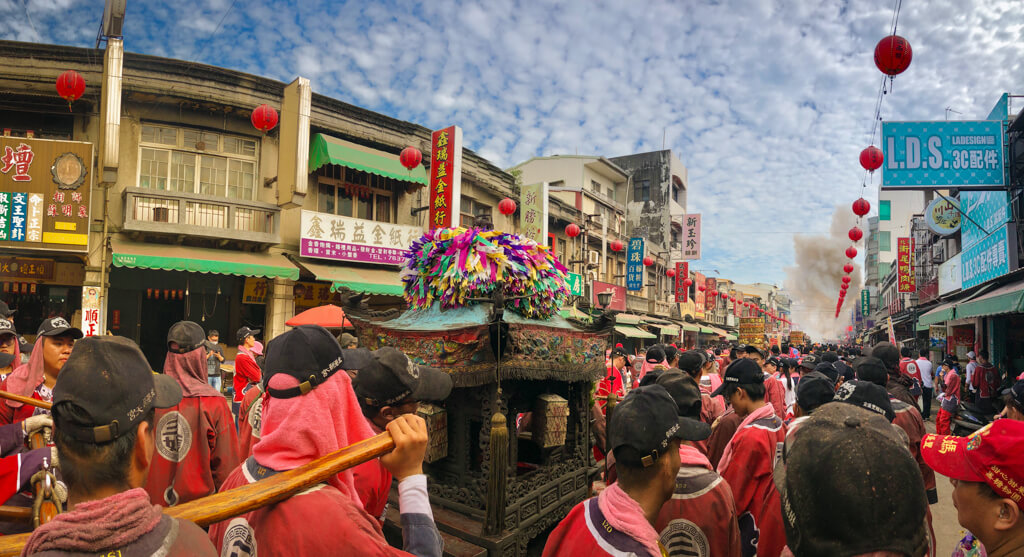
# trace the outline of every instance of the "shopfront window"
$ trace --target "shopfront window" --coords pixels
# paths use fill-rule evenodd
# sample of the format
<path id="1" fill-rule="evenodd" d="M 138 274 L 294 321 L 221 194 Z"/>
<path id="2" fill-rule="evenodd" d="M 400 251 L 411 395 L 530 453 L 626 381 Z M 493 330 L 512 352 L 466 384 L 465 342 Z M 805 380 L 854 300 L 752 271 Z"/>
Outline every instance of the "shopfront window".
<path id="1" fill-rule="evenodd" d="M 258 161 L 256 140 L 243 137 L 195 129 L 170 127 L 152 124 L 143 124 L 140 139 L 139 187 L 184 193 L 194 193 L 235 199 L 250 200 L 255 198 Z"/>
<path id="2" fill-rule="evenodd" d="M 334 165 L 326 165 L 317 171 L 317 212 L 391 223 L 397 222 L 394 201 L 398 192 L 404 191 L 405 185 L 399 181 Z"/>
<path id="3" fill-rule="evenodd" d="M 470 198 L 462 197 L 460 201 L 460 226 L 467 227 L 472 226 L 476 216 L 481 214 L 492 215 L 492 210 L 490 206 Z"/>

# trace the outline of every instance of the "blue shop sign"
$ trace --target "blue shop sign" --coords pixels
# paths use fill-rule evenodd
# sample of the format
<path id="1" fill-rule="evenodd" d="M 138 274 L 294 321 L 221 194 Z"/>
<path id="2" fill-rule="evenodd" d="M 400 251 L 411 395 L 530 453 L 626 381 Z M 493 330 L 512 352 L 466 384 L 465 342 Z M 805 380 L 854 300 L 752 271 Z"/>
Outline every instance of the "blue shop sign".
<path id="1" fill-rule="evenodd" d="M 891 190 L 983 186 L 1004 186 L 1004 132 L 1003 121 L 990 121 L 886 122 L 882 123 L 882 149 L 885 157 L 882 172 L 882 188 Z"/>
<path id="2" fill-rule="evenodd" d="M 988 231 L 994 231 L 1010 220 L 1010 209 L 1005 189 L 997 191 L 962 191 L 959 196 L 961 211 L 968 217 L 961 220 L 961 245 L 966 249 L 984 238 Z M 984 230 L 978 228 L 975 223 L 981 226 Z"/>
<path id="3" fill-rule="evenodd" d="M 634 237 L 629 240 L 627 252 L 626 285 L 628 291 L 639 291 L 643 288 L 644 276 L 644 268 L 643 264 L 644 250 L 644 239 L 639 237 Z"/>
<path id="4" fill-rule="evenodd" d="M 1013 223 L 1007 223 L 979 241 L 963 250 L 961 256 L 962 288 L 966 289 L 1002 276 L 1018 268 L 1015 227 Z"/>

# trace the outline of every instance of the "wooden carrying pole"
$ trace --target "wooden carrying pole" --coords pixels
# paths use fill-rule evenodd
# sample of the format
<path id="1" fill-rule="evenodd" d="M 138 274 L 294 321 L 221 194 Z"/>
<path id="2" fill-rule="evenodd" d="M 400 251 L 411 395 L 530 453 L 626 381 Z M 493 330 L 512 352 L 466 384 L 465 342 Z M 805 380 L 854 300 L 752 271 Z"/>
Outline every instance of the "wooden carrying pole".
<path id="1" fill-rule="evenodd" d="M 18 402 L 47 410 L 51 410 L 52 403 L 18 395 L 5 391 L 0 390 L 0 398 L 1 398 Z"/>
<path id="2" fill-rule="evenodd" d="M 228 519 L 283 500 L 300 491 L 323 482 L 332 476 L 394 450 L 394 441 L 389 433 L 385 432 L 329 454 L 293 470 L 285 471 L 259 481 L 163 510 L 170 516 L 191 521 L 202 527 Z M 0 557 L 14 557 L 19 555 L 30 534 L 0 536 Z"/>

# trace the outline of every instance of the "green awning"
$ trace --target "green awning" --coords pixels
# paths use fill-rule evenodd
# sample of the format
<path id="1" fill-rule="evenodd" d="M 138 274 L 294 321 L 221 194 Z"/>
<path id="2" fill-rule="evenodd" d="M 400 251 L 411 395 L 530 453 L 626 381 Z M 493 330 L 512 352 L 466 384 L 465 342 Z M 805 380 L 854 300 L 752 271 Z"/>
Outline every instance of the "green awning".
<path id="1" fill-rule="evenodd" d="M 929 325 L 927 324 L 921 324 L 920 321 L 919 321 L 915 330 L 919 332 L 924 331 L 928 331 L 929 329 Z"/>
<path id="2" fill-rule="evenodd" d="M 619 313 L 615 315 L 617 324 L 618 323 L 633 325 L 642 323 L 642 316 L 626 313 Z"/>
<path id="3" fill-rule="evenodd" d="M 701 328 L 697 325 L 692 324 L 688 323 L 684 323 L 681 328 L 685 331 L 694 332 L 698 332 L 698 334 L 701 330 Z"/>
<path id="4" fill-rule="evenodd" d="M 398 156 L 362 146 L 326 135 L 317 133 L 310 139 L 309 172 L 313 172 L 327 164 L 332 164 L 402 181 L 428 185 L 426 169 L 421 165 L 409 170 L 402 166 Z"/>
<path id="5" fill-rule="evenodd" d="M 737 340 L 737 336 L 733 334 L 729 333 L 725 334 L 727 335 L 724 335 L 726 340 L 731 341 L 735 341 Z"/>
<path id="6" fill-rule="evenodd" d="M 672 326 L 666 325 L 660 327 L 660 332 L 662 336 L 679 336 L 679 328 L 676 326 Z"/>
<path id="7" fill-rule="evenodd" d="M 133 242 L 112 238 L 113 265 L 118 267 L 221 274 L 250 277 L 281 278 L 295 280 L 299 278 L 299 269 L 283 255 L 266 253 L 254 253 L 204 248 Z"/>
<path id="8" fill-rule="evenodd" d="M 701 328 L 700 326 L 700 332 L 703 334 L 713 334 L 717 335 L 718 334 L 714 329 L 702 326 Z"/>
<path id="9" fill-rule="evenodd" d="M 918 317 L 918 326 L 926 326 L 939 323 L 949 320 L 954 319 L 955 311 L 953 302 L 940 305 L 924 314 Z"/>
<path id="10" fill-rule="evenodd" d="M 355 292 L 380 295 L 403 296 L 404 290 L 397 270 L 390 268 L 377 269 L 317 263 L 301 259 L 300 264 L 317 278 L 317 280 L 332 282 L 332 287 L 336 288 L 344 286 Z"/>
<path id="11" fill-rule="evenodd" d="M 981 317 L 1024 312 L 1024 282 L 1018 282 L 1003 286 L 975 299 L 965 302 L 956 305 L 956 315 L 958 319 L 962 318 Z"/>
<path id="12" fill-rule="evenodd" d="M 628 326 L 617 325 L 614 328 L 616 332 L 630 338 L 651 339 L 656 339 L 657 336 L 637 328 Z"/>

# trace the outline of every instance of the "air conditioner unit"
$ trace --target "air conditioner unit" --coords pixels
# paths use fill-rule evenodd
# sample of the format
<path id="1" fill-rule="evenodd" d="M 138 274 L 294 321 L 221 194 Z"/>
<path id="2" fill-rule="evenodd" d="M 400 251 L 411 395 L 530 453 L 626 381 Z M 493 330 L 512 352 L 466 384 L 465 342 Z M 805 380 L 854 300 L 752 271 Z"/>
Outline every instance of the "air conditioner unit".
<path id="1" fill-rule="evenodd" d="M 107 0 L 103 14 L 102 27 L 102 34 L 107 37 L 111 37 L 118 38 L 123 36 L 122 30 L 126 8 L 126 0 Z"/>
<path id="2" fill-rule="evenodd" d="M 590 270 L 586 272 L 586 278 L 591 282 L 599 280 L 599 275 L 597 271 L 595 270 Z"/>
<path id="3" fill-rule="evenodd" d="M 588 264 L 600 265 L 600 252 L 591 249 L 588 253 Z"/>

